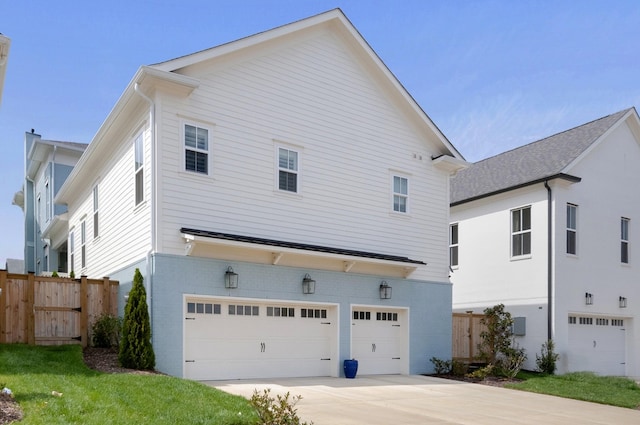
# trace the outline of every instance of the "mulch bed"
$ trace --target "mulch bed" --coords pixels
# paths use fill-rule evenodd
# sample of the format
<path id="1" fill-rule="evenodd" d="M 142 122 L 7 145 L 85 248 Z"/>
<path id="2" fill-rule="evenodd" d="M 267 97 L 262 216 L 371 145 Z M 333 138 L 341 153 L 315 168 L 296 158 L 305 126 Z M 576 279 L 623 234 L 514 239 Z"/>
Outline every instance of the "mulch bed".
<path id="1" fill-rule="evenodd" d="M 508 384 L 513 383 L 517 383 L 522 382 L 522 379 L 501 377 L 489 376 L 483 379 L 473 378 L 468 377 L 464 376 L 435 374 L 433 375 L 427 375 L 440 378 L 453 380 L 479 384 L 484 385 L 498 387 L 503 387 Z"/>

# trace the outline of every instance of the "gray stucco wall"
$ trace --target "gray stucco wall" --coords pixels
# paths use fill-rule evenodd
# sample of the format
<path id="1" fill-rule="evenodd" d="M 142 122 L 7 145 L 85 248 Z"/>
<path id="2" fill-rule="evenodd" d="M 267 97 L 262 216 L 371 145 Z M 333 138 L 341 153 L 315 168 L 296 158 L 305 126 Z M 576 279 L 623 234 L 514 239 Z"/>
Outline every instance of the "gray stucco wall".
<path id="1" fill-rule="evenodd" d="M 373 276 L 218 260 L 157 254 L 148 260 L 144 259 L 111 277 L 120 281 L 120 308 L 123 313 L 124 296 L 130 289 L 134 271 L 137 266 L 144 276 L 152 311 L 153 342 L 158 370 L 174 376 L 182 376 L 183 363 L 183 294 L 242 297 L 339 304 L 340 314 L 340 363 L 350 357 L 351 304 L 357 304 L 410 308 L 410 355 L 409 368 L 411 374 L 431 373 L 434 367 L 429 360 L 433 356 L 444 359 L 451 358 L 451 284 L 445 283 L 383 278 L 393 287 L 393 299 L 380 301 L 378 289 L 382 278 Z M 239 276 L 239 288 L 231 290 L 224 288 L 224 273 L 230 265 Z M 301 281 L 306 272 L 317 281 L 315 294 L 303 295 L 301 289 Z"/>

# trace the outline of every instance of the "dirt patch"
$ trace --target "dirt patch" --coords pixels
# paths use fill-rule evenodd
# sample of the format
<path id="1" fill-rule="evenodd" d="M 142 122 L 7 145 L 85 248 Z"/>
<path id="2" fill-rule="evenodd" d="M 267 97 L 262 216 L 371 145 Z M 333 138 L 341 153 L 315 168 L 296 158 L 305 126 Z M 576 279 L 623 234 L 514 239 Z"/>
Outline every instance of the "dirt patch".
<path id="1" fill-rule="evenodd" d="M 20 407 L 16 401 L 8 394 L 0 393 L 0 424 L 9 424 L 15 421 L 20 421 L 22 418 L 22 411 Z"/>
<path id="2" fill-rule="evenodd" d="M 119 365 L 118 358 L 118 352 L 116 348 L 102 348 L 88 347 L 83 350 L 84 360 L 85 364 L 90 368 L 104 373 L 108 373 L 112 374 L 117 373 L 142 374 L 155 374 L 160 373 L 155 371 L 146 371 L 124 368 Z"/>
<path id="3" fill-rule="evenodd" d="M 497 387 L 503 387 L 508 384 L 522 382 L 522 379 L 501 377 L 489 376 L 483 379 L 472 378 L 464 376 L 448 375 L 428 375 L 431 376 L 440 378 L 473 383 Z"/>

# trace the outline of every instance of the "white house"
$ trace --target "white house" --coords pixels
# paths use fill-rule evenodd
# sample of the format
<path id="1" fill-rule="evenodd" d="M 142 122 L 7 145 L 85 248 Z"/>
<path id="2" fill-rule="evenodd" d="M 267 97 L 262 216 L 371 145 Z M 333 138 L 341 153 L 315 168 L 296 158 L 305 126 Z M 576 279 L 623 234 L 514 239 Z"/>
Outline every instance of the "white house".
<path id="1" fill-rule="evenodd" d="M 560 373 L 586 370 L 605 375 L 640 376 L 640 328 L 636 322 L 640 311 L 639 260 L 634 242 L 640 240 L 640 227 L 634 224 L 640 217 L 640 201 L 635 188 L 640 187 L 640 122 L 636 110 L 631 108 L 476 163 L 457 174 L 451 183 L 451 207 L 450 244 L 454 311 L 482 312 L 484 308 L 503 303 L 516 320 L 514 328 L 517 342 L 529 353 L 526 368 L 535 369 L 536 354 L 547 339 L 553 339 L 560 357 L 558 364 Z"/>
<path id="2" fill-rule="evenodd" d="M 449 176 L 467 163 L 400 84 L 339 9 L 217 47 L 138 69 L 56 199 L 69 207 L 69 262 L 76 275 L 108 276 L 121 282 L 121 304 L 137 267 L 143 272 L 150 306 L 154 347 L 159 371 L 198 380 L 291 376 L 340 376 L 344 359 L 357 358 L 360 374 L 423 373 L 432 371 L 431 357 L 447 358 L 451 350 L 451 285 L 448 278 L 447 229 L 449 221 Z"/>

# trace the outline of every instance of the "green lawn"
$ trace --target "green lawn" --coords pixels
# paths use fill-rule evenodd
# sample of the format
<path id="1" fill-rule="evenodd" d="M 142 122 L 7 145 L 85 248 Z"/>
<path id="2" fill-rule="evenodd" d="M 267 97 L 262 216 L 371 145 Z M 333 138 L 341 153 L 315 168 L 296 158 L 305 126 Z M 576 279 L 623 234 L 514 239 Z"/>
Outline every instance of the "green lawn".
<path id="1" fill-rule="evenodd" d="M 517 376 L 526 380 L 521 383 L 507 385 L 507 388 L 515 389 L 563 397 L 633 409 L 640 408 L 640 386 L 632 380 L 619 377 L 602 377 L 586 372 L 573 373 L 562 375 L 545 375 L 523 372 Z"/>
<path id="2" fill-rule="evenodd" d="M 12 390 L 24 413 L 24 418 L 20 425 L 43 424 L 155 424 L 255 424 L 257 420 L 254 410 L 246 399 L 223 392 L 196 382 L 161 375 L 105 374 L 87 368 L 83 361 L 81 347 L 76 345 L 50 347 L 0 344 L 0 382 Z M 53 391 L 60 392 L 62 396 L 51 395 Z"/>

